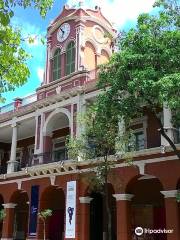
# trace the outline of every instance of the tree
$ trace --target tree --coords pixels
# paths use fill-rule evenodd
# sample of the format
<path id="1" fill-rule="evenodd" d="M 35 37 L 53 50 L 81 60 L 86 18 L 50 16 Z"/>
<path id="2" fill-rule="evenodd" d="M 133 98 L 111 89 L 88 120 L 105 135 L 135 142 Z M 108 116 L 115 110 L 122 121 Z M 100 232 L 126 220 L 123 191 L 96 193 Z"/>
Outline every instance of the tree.
<path id="1" fill-rule="evenodd" d="M 0 212 L 0 222 L 2 222 L 6 216 L 5 209 L 1 209 Z"/>
<path id="2" fill-rule="evenodd" d="M 88 107 L 84 115 L 79 117 L 80 124 L 84 126 L 84 130 L 79 137 L 69 138 L 67 140 L 66 147 L 67 145 L 69 159 L 78 160 L 80 159 L 85 160 L 93 159 L 97 162 L 92 161 L 91 167 L 92 171 L 85 176 L 81 173 L 80 179 L 86 182 L 89 186 L 91 191 L 96 192 L 101 192 L 105 206 L 105 215 L 104 219 L 105 223 L 105 240 L 112 240 L 112 218 L 111 209 L 109 201 L 109 196 L 108 185 L 112 177 L 111 173 L 115 165 L 116 158 L 115 158 L 110 155 L 115 155 L 116 153 L 120 153 L 122 158 L 124 158 L 128 164 L 131 159 L 132 153 L 127 153 L 128 145 L 132 136 L 131 131 L 127 131 L 123 134 L 123 138 L 119 133 L 118 122 L 116 117 L 114 118 L 110 116 L 114 116 L 114 108 L 107 108 L 102 111 L 101 104 L 95 102 L 95 103 Z M 120 183 L 116 178 L 116 182 Z M 131 150 L 133 149 L 131 145 Z"/>
<path id="3" fill-rule="evenodd" d="M 136 28 L 131 29 L 127 32 L 121 32 L 119 42 L 119 51 L 112 56 L 109 62 L 105 65 L 101 66 L 98 85 L 99 89 L 104 89 L 104 93 L 98 97 L 98 103 L 101 107 L 101 111 L 106 111 L 107 108 L 112 108 L 113 112 L 110 118 L 117 118 L 121 117 L 129 126 L 136 117 L 142 116 L 146 112 L 151 113 L 154 119 L 158 124 L 161 135 L 167 140 L 177 156 L 180 160 L 180 154 L 173 142 L 168 136 L 158 113 L 162 109 L 164 104 L 171 109 L 173 116 L 173 122 L 174 126 L 180 126 L 180 67 L 179 63 L 180 53 L 180 5 L 179 1 L 171 0 L 160 0 L 155 3 L 154 7 L 159 7 L 158 11 L 155 15 L 147 14 L 141 14 L 138 19 Z"/>
<path id="4" fill-rule="evenodd" d="M 24 40 L 21 35 L 20 29 L 14 29 L 11 23 L 11 19 L 14 15 L 14 10 L 13 12 L 14 7 L 19 6 L 25 8 L 29 7 L 33 7 L 39 10 L 42 17 L 45 17 L 47 10 L 52 6 L 53 0 L 48 0 L 44 1 L 38 0 L 0 0 L 0 101 L 4 100 L 1 93 L 13 90 L 17 87 L 23 85 L 26 81 L 30 74 L 29 70 L 26 64 L 26 60 L 30 57 L 22 47 L 22 43 Z"/>
<path id="5" fill-rule="evenodd" d="M 38 216 L 43 222 L 43 230 L 44 240 L 46 240 L 46 225 L 47 217 L 48 219 L 51 215 L 52 217 L 52 210 L 50 209 L 44 209 L 44 210 L 39 213 L 38 212 Z"/>

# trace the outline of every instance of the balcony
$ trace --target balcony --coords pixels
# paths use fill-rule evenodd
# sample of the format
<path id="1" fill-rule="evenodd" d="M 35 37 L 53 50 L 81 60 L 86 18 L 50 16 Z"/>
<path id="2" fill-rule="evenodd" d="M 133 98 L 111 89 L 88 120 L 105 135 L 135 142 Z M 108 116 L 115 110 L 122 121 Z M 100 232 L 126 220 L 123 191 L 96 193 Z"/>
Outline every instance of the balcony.
<path id="1" fill-rule="evenodd" d="M 14 101 L 14 102 L 8 104 L 1 107 L 0 108 L 0 115 L 10 112 L 14 112 L 18 110 L 19 110 L 19 108 L 29 105 L 37 101 L 37 97 L 36 93 L 34 94 L 33 94 L 23 98 L 16 98 Z"/>

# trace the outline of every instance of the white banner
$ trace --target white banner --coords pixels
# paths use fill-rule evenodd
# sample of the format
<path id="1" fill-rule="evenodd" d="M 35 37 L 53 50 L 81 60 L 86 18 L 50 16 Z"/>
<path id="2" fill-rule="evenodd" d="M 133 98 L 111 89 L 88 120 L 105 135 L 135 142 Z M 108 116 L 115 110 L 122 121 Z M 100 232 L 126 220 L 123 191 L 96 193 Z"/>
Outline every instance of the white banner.
<path id="1" fill-rule="evenodd" d="M 72 182 L 67 182 L 67 187 L 66 204 L 66 225 L 65 238 L 75 238 L 75 228 L 76 210 L 76 181 L 70 181 Z"/>

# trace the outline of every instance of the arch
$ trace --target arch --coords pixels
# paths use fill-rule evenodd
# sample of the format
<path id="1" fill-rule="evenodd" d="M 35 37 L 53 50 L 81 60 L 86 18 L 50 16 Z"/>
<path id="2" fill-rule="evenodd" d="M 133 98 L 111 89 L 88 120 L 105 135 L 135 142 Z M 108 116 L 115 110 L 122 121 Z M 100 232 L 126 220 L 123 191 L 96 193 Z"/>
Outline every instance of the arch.
<path id="1" fill-rule="evenodd" d="M 90 197 L 94 199 L 90 202 L 90 240 L 103 240 L 103 233 L 107 231 L 106 226 L 107 226 L 107 222 L 106 221 L 108 217 L 106 210 L 107 208 L 105 199 L 102 192 L 95 190 L 91 190 Z M 116 204 L 115 197 L 114 199 L 113 195 L 115 192 L 113 187 L 112 184 L 108 183 L 108 204 L 111 216 L 111 232 L 112 240 L 115 240 L 117 236 L 116 235 L 116 225 L 117 227 L 116 220 Z"/>
<path id="2" fill-rule="evenodd" d="M 97 44 L 93 39 L 88 37 L 89 38 L 86 38 L 83 45 L 84 48 L 87 42 L 91 43 L 95 50 L 96 55 L 99 51 L 99 48 Z"/>
<path id="3" fill-rule="evenodd" d="M 101 53 L 98 57 L 97 60 L 97 65 L 99 65 L 107 63 L 109 60 L 109 55 L 107 51 L 103 49 L 102 48 Z"/>
<path id="4" fill-rule="evenodd" d="M 93 44 L 89 41 L 88 40 L 85 44 L 84 53 L 84 62 L 85 68 L 89 70 L 93 70 L 95 69 L 97 64 L 96 61 L 96 50 Z"/>
<path id="5" fill-rule="evenodd" d="M 162 229 L 166 228 L 166 218 L 165 211 L 164 198 L 162 194 L 161 195 L 161 191 L 163 191 L 163 186 L 161 182 L 156 178 L 152 176 L 148 178 L 141 176 L 140 178 L 134 177 L 128 184 L 126 189 L 126 193 L 131 194 L 135 195 L 134 196 L 131 201 L 131 221 L 132 229 L 134 229 L 139 226 L 143 228 L 158 229 Z M 166 238 L 165 234 L 156 234 L 155 239 L 160 240 L 166 240 Z M 134 234 L 134 231 L 131 233 Z"/>
<path id="6" fill-rule="evenodd" d="M 50 59 L 53 59 L 54 53 L 55 55 L 56 50 L 60 50 L 61 54 L 62 53 L 63 47 L 61 45 L 57 45 L 53 47 L 50 52 Z"/>
<path id="7" fill-rule="evenodd" d="M 64 229 L 64 224 L 65 204 L 65 196 L 64 191 L 56 186 L 48 186 L 42 193 L 40 199 L 40 211 L 42 211 L 46 209 L 51 209 L 52 211 L 52 216 L 47 219 L 46 226 L 46 235 L 48 239 L 53 240 L 61 240 L 63 239 Z M 38 238 L 42 239 L 43 227 L 41 220 L 39 220 L 38 237 Z"/>
<path id="8" fill-rule="evenodd" d="M 75 71 L 75 67 L 76 51 L 75 43 L 74 41 L 70 41 L 67 46 L 66 49 L 66 75 L 73 73 Z"/>
<path id="9" fill-rule="evenodd" d="M 75 45 L 76 45 L 76 41 L 75 38 L 71 37 L 69 38 L 65 41 L 65 43 L 63 49 L 65 49 L 65 52 L 67 48 L 69 44 L 69 43 L 73 42 L 74 44 Z"/>
<path id="10" fill-rule="evenodd" d="M 13 227 L 14 231 L 14 239 L 20 240 L 21 239 L 26 239 L 28 232 L 28 225 L 29 207 L 29 200 L 27 192 L 18 190 L 11 195 L 10 202 L 14 203 L 16 204 L 15 211 L 15 215 Z"/>
<path id="11" fill-rule="evenodd" d="M 50 125 L 51 120 L 52 122 L 58 114 L 64 114 L 68 119 L 70 126 L 71 124 L 71 115 L 69 111 L 67 109 L 63 108 L 58 108 L 56 109 L 52 112 L 50 114 L 47 118 L 44 125 L 43 130 L 43 134 L 44 136 L 48 135 L 52 133 L 52 127 L 54 126 Z"/>

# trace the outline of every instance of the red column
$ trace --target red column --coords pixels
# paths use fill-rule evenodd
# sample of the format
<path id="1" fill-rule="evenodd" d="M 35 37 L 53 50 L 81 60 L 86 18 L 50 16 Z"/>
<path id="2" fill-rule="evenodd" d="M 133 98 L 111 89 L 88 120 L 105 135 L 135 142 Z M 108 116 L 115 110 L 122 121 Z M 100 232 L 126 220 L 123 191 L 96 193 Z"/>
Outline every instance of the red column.
<path id="1" fill-rule="evenodd" d="M 171 233 L 167 233 L 167 240 L 179 240 L 180 238 L 180 214 L 176 197 L 177 191 L 178 190 L 171 190 L 167 191 L 161 191 L 161 192 L 164 196 L 165 200 L 166 218 L 166 230 L 173 230 L 173 232 Z"/>
<path id="2" fill-rule="evenodd" d="M 131 228 L 131 202 L 130 204 L 131 198 L 135 195 L 129 194 L 115 194 L 113 195 L 116 199 L 116 205 L 117 223 L 117 240 L 130 240 L 132 239 Z"/>
<path id="3" fill-rule="evenodd" d="M 7 204 L 3 204 L 5 211 L 6 216 L 5 217 L 3 221 L 2 238 L 0 239 L 13 239 L 14 222 L 14 209 L 16 205 L 17 204 L 11 203 L 5 203 Z"/>
<path id="4" fill-rule="evenodd" d="M 90 203 L 92 199 L 93 198 L 87 197 L 81 197 L 79 198 L 80 202 L 80 214 L 79 231 L 80 231 L 79 234 L 79 239 L 84 240 L 89 240 L 90 232 Z"/>

